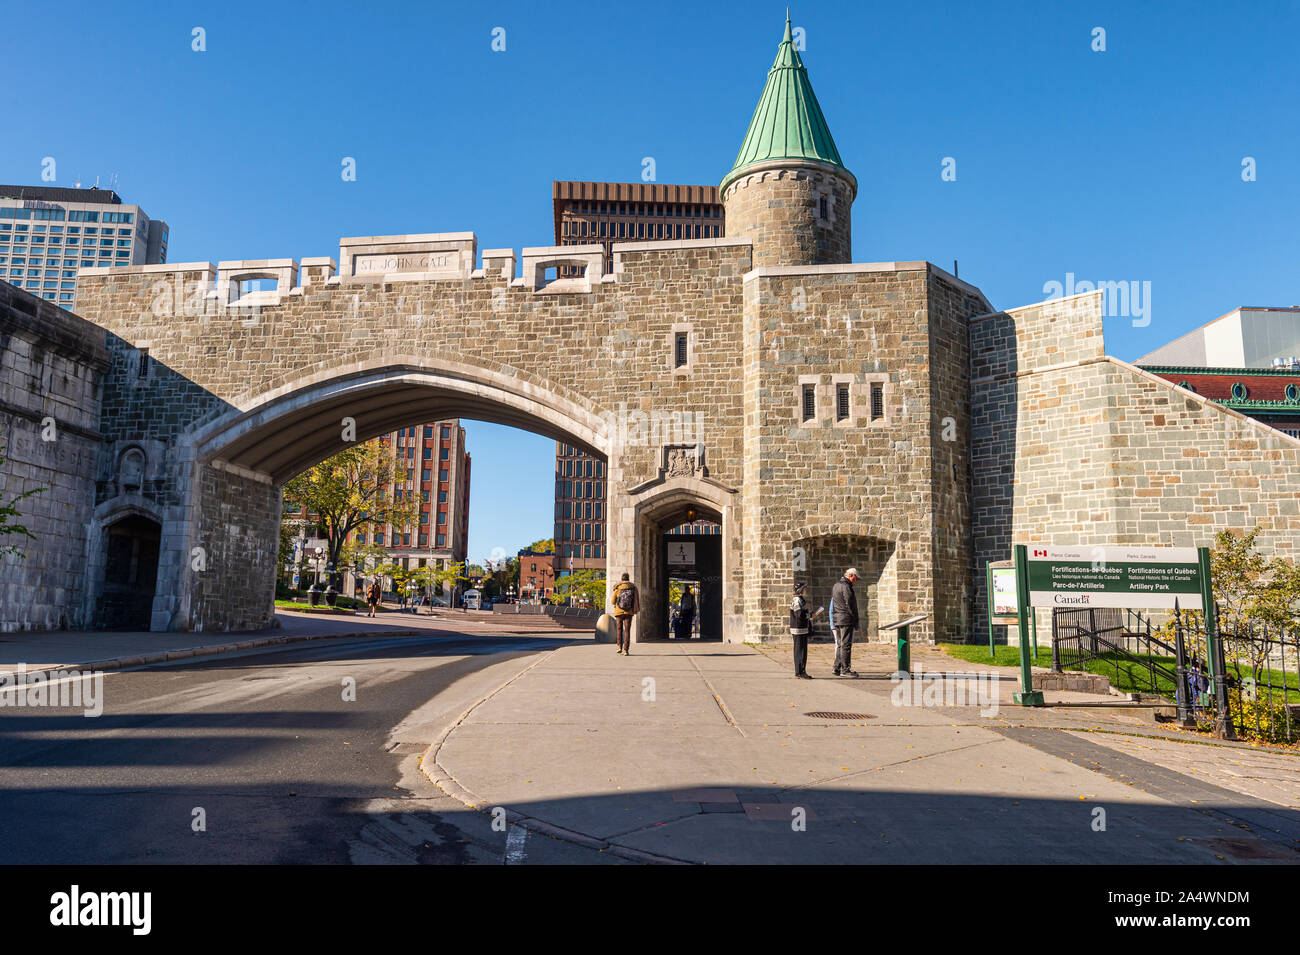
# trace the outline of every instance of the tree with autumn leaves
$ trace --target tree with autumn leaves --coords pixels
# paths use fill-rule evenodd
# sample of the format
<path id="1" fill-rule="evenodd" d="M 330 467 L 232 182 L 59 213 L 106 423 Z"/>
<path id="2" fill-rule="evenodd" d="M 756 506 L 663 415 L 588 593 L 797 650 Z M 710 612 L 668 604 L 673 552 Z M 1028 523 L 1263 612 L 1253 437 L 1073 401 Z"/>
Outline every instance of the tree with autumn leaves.
<path id="1" fill-rule="evenodd" d="M 1218 611 L 1218 626 L 1226 638 L 1247 632 L 1252 625 L 1262 625 L 1272 630 L 1289 630 L 1300 626 L 1300 568 L 1292 561 L 1280 556 L 1268 558 L 1259 553 L 1257 540 L 1261 529 L 1257 527 L 1245 533 L 1218 532 L 1211 554 L 1211 572 Z"/>
<path id="2" fill-rule="evenodd" d="M 563 604 L 573 600 L 579 604 L 598 608 L 603 606 L 606 592 L 606 579 L 603 571 L 592 569 L 583 569 L 561 576 L 554 581 L 551 602 L 555 604 Z"/>
<path id="3" fill-rule="evenodd" d="M 1275 636 L 1282 632 L 1292 633 L 1300 627 L 1300 568 L 1292 561 L 1279 556 L 1267 558 L 1259 553 L 1257 539 L 1261 528 L 1257 527 L 1245 533 L 1218 532 L 1211 554 L 1211 570 L 1219 630 L 1226 645 L 1229 657 L 1250 665 L 1255 683 L 1263 682 L 1271 654 L 1277 645 L 1261 638 L 1261 630 Z"/>
<path id="4" fill-rule="evenodd" d="M 301 507 L 303 514 L 327 543 L 327 560 L 337 569 L 348 565 L 352 559 L 370 552 L 367 548 L 346 545 L 349 535 L 362 527 L 372 541 L 375 528 L 391 524 L 395 529 L 408 527 L 418 520 L 418 504 L 412 497 L 399 497 L 401 491 L 393 492 L 394 480 L 405 480 L 405 470 L 396 468 L 387 445 L 375 441 L 350 447 L 291 479 L 284 487 L 284 501 Z"/>

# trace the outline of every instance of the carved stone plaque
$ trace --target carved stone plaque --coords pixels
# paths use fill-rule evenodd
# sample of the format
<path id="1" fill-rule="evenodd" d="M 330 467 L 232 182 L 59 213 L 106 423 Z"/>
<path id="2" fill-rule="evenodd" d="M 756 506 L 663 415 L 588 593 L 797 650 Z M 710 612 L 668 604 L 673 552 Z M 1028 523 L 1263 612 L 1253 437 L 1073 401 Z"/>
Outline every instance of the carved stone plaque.
<path id="1" fill-rule="evenodd" d="M 408 272 L 455 274 L 459 267 L 459 253 L 455 250 L 436 252 L 415 252 L 357 255 L 354 260 L 354 274 L 386 274 Z"/>

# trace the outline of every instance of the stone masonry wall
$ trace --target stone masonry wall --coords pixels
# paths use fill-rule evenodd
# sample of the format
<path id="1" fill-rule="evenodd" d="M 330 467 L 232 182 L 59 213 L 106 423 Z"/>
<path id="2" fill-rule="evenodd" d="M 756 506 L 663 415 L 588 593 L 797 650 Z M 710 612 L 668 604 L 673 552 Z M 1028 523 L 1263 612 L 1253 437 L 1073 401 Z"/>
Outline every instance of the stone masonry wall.
<path id="1" fill-rule="evenodd" d="M 743 420 L 740 365 L 741 277 L 750 267 L 749 243 L 715 239 L 616 249 L 616 274 L 582 292 L 560 285 L 534 290 L 491 270 L 463 279 L 405 281 L 355 280 L 315 281 L 248 315 L 225 309 L 189 315 L 176 304 L 192 300 L 188 285 L 212 281 L 211 266 L 134 267 L 81 276 L 79 295 L 81 311 L 117 336 L 125 349 L 147 348 L 157 375 L 107 412 L 104 426 L 111 439 L 148 430 L 166 440 L 177 476 L 188 466 L 179 451 L 198 429 L 258 408 L 268 395 L 338 379 L 368 367 L 479 368 L 508 381 L 521 398 L 548 394 L 615 423 L 635 414 L 662 418 L 689 411 L 698 423 L 711 477 L 733 487 L 740 482 Z M 610 569 L 617 572 L 635 565 L 627 491 L 658 476 L 662 461 L 663 434 L 634 431 L 630 443 L 596 449 L 609 457 Z M 164 533 L 164 566 L 181 569 L 198 528 L 193 479 L 183 478 L 176 491 L 185 501 Z M 421 420 L 373 416 L 357 422 L 358 441 Z M 688 329 L 691 358 L 687 368 L 673 368 L 674 330 Z M 175 627 L 235 624 L 221 619 L 172 620 Z M 739 593 L 740 566 L 729 563 L 734 593 Z M 216 612 L 196 598 L 193 612 Z M 739 546 L 739 527 L 723 532 Z M 268 433 L 265 441 L 288 441 L 289 436 Z M 738 619 L 738 605 L 723 612 Z M 179 399 L 177 411 L 163 411 Z"/>
<path id="2" fill-rule="evenodd" d="M 17 503 L 20 516 L 11 521 L 29 528 L 36 540 L 7 534 L 0 543 L 16 545 L 23 556 L 11 555 L 0 558 L 0 631 L 85 627 L 81 589 L 89 517 L 94 506 L 94 480 L 101 447 L 98 417 L 103 376 L 108 364 L 102 331 L 47 302 L 0 281 L 0 456 L 0 500 L 6 503 L 17 495 L 40 487 L 42 491 Z M 46 419 L 53 419 L 53 429 L 46 429 Z"/>
<path id="3" fill-rule="evenodd" d="M 1101 334 L 1102 306 L 1100 292 L 997 314 L 972 323 L 975 499 L 975 639 L 987 632 L 984 562 L 1011 557 L 1011 544 L 1209 546 L 1216 531 L 1262 526 L 1261 543 L 1267 551 L 1293 557 L 1300 553 L 1300 442 L 1103 354 Z M 1050 611 L 1039 611 L 1039 629 L 1050 626 Z"/>
<path id="4" fill-rule="evenodd" d="M 987 311 L 988 304 L 981 293 L 931 266 L 928 292 L 929 298 L 928 360 L 931 392 L 930 436 L 931 508 L 933 519 L 934 600 L 933 633 L 936 639 L 961 642 L 970 629 L 972 591 L 969 582 L 974 558 L 972 484 L 969 318 Z"/>
<path id="5" fill-rule="evenodd" d="M 965 383 L 964 317 L 988 307 L 981 296 L 943 278 L 924 262 L 890 265 L 763 269 L 747 277 L 745 307 L 745 385 L 748 410 L 744 475 L 746 613 L 753 631 L 764 639 L 780 638 L 794 574 L 790 549 L 796 541 L 848 535 L 862 541 L 859 562 L 869 563 L 873 539 L 889 545 L 891 567 L 886 580 L 899 615 L 934 614 L 939 593 L 939 633 L 949 633 L 961 620 L 960 593 L 968 574 L 970 543 L 958 521 L 968 493 L 962 455 L 968 429 L 961 392 Z M 954 418 L 956 441 L 939 466 L 932 465 L 936 402 Z M 806 383 L 815 389 L 816 415 L 812 423 L 802 420 L 801 391 Z M 836 421 L 836 385 L 849 386 L 850 416 Z M 869 400 L 873 383 L 883 387 L 884 417 L 872 421 Z M 936 505 L 942 508 L 945 536 L 939 541 L 934 531 Z M 933 619 L 918 628 L 918 639 L 932 638 Z M 941 385 L 932 373 L 932 363 L 946 379 Z M 960 465 L 954 482 L 949 456 Z M 936 540 L 944 550 L 936 563 Z"/>
<path id="6" fill-rule="evenodd" d="M 851 263 L 851 209 L 854 189 L 842 176 L 821 168 L 759 168 L 728 185 L 722 199 L 726 208 L 726 233 L 728 237 L 744 237 L 753 241 L 755 267 Z M 824 193 L 828 200 L 828 218 L 821 221 L 819 197 Z"/>
<path id="7" fill-rule="evenodd" d="M 267 483 L 214 467 L 202 467 L 198 541 L 201 553 L 193 556 L 187 569 L 193 578 L 189 593 L 192 606 L 186 616 L 203 629 L 226 630 L 268 627 L 274 617 L 275 565 L 278 555 L 281 491 Z"/>

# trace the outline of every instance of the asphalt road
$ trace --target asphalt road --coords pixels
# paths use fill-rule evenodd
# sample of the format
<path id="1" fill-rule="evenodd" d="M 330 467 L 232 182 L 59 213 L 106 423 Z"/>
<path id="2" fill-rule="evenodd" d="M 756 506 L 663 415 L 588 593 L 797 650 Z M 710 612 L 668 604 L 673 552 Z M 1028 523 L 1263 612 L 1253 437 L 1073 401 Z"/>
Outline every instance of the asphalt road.
<path id="1" fill-rule="evenodd" d="M 507 680 L 542 652 L 567 642 L 560 636 L 490 636 L 435 632 L 425 636 L 331 640 L 104 674 L 104 712 L 90 719 L 70 708 L 0 708 L 0 863 L 89 864 L 112 863 L 372 863 L 497 864 L 617 862 L 602 853 L 514 829 L 494 832 L 490 816 L 469 809 L 439 791 L 418 770 L 418 758 L 435 733 L 482 693 Z"/>

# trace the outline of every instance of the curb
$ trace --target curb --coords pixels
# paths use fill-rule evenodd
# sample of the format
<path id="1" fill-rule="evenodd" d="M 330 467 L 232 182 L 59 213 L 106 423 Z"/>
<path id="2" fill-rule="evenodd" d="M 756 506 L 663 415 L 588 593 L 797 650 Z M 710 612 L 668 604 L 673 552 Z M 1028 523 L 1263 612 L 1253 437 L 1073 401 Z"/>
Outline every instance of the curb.
<path id="1" fill-rule="evenodd" d="M 472 704 L 438 734 L 420 759 L 419 766 L 421 772 L 442 791 L 471 809 L 489 815 L 494 807 L 486 805 L 482 799 L 467 789 L 438 762 L 438 753 L 451 734 L 481 705 L 502 691 L 544 661 L 553 651 L 546 651 L 544 655 Z M 606 853 L 638 863 L 660 865 L 694 865 L 699 863 L 622 846 L 597 837 L 558 826 L 506 807 L 502 807 L 508 822 L 535 833 Z"/>
<path id="2" fill-rule="evenodd" d="M 373 636 L 391 637 L 398 636 L 417 636 L 426 631 L 420 630 L 375 631 L 329 634 L 309 634 L 253 639 L 233 643 L 160 651 L 148 654 L 77 663 L 64 663 L 45 665 L 27 669 L 29 673 L 66 669 L 82 669 L 106 671 L 122 669 L 201 656 L 215 655 L 284 644 L 329 639 L 354 639 Z"/>

